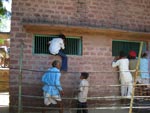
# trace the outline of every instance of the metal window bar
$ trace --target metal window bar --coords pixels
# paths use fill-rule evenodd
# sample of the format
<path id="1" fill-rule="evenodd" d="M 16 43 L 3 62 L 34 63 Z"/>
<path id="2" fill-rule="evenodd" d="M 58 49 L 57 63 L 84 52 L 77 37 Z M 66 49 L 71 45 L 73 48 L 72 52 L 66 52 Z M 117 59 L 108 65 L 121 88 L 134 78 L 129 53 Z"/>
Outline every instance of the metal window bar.
<path id="1" fill-rule="evenodd" d="M 37 54 L 49 54 L 48 47 L 48 42 L 54 37 L 47 36 L 35 35 L 34 40 L 34 53 Z"/>

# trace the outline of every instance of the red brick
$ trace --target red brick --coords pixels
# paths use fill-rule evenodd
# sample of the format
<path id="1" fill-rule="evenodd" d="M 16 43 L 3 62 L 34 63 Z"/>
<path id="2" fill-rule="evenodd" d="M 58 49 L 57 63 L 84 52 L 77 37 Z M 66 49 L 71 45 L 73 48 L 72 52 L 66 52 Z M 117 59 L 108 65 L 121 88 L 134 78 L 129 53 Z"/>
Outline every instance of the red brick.
<path id="1" fill-rule="evenodd" d="M 16 35 L 17 39 L 19 37 L 20 38 L 21 37 L 25 38 L 26 37 L 26 33 L 17 33 Z"/>
<path id="2" fill-rule="evenodd" d="M 16 32 L 20 31 L 19 30 L 19 28 L 17 27 L 11 27 L 11 31 L 12 30 Z"/>

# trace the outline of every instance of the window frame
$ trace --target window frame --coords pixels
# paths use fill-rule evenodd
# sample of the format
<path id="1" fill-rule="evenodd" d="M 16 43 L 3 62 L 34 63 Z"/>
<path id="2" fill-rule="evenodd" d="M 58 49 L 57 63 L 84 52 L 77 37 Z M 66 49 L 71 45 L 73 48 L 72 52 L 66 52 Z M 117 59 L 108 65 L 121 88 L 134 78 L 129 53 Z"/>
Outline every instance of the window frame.
<path id="1" fill-rule="evenodd" d="M 113 41 L 123 42 L 132 43 L 139 43 L 139 50 L 140 48 L 140 42 L 142 41 L 138 41 L 126 40 L 112 40 L 112 56 L 119 56 L 119 51 L 117 55 L 114 55 L 113 50 Z M 146 41 L 144 41 L 143 48 L 142 47 L 142 52 L 147 51 L 147 46 L 148 46 Z M 125 50 L 126 54 L 128 54 L 127 50 L 126 52 Z M 139 52 L 138 50 L 137 54 L 137 56 Z M 124 50 L 123 49 L 123 51 L 124 51 Z"/>
<path id="2" fill-rule="evenodd" d="M 71 53 L 64 53 L 67 55 L 82 56 L 83 52 L 83 48 L 82 50 L 83 46 L 82 43 L 83 45 L 82 41 L 83 43 L 82 36 L 66 36 L 66 39 L 79 39 L 78 42 L 79 40 L 78 44 L 79 46 L 77 52 L 79 53 L 77 54 L 73 53 L 75 54 Z M 59 36 L 57 35 L 50 35 L 38 34 L 34 34 L 33 39 L 33 44 L 31 45 L 33 45 L 32 49 L 32 53 L 35 55 L 47 55 L 51 53 L 45 53 L 47 52 L 43 53 L 36 53 L 35 50 L 35 40 L 36 36 L 41 36 L 42 37 L 43 35 L 43 39 L 45 37 L 51 37 L 51 39 L 49 41 L 54 38 L 57 38 Z M 67 45 L 64 47 L 67 48 Z M 77 45 L 76 46 L 77 48 Z"/>

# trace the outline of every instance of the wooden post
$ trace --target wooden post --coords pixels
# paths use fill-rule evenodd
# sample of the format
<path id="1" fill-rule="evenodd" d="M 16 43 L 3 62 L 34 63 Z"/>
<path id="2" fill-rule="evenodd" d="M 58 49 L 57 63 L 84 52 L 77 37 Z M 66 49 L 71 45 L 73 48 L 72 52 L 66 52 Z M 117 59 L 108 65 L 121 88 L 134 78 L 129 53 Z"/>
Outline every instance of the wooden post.
<path id="1" fill-rule="evenodd" d="M 138 75 L 139 69 L 140 60 L 143 46 L 143 41 L 142 43 L 141 41 L 140 46 L 138 57 L 138 60 L 136 65 L 136 69 L 134 77 L 134 81 L 132 90 L 132 94 L 131 98 L 130 105 L 129 113 L 132 113 L 132 109 L 133 105 L 134 96 L 136 84 L 136 80 Z"/>
<path id="2" fill-rule="evenodd" d="M 22 40 L 21 43 L 20 53 L 19 64 L 19 70 L 18 83 L 18 91 L 19 89 L 18 93 L 19 97 L 18 95 L 18 113 L 22 113 L 22 67 L 23 53 L 23 48 L 24 44 Z"/>

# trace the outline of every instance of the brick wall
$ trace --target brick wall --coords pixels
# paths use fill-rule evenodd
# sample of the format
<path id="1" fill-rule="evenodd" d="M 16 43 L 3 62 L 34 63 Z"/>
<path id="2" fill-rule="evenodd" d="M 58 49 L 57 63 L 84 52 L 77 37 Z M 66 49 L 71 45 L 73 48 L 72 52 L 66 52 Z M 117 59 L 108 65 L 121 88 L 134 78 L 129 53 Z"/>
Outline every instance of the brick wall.
<path id="1" fill-rule="evenodd" d="M 13 21 L 12 26 L 13 24 L 12 30 L 13 30 L 17 31 L 22 30 L 17 28 L 14 24 L 16 25 L 18 24 L 14 21 L 20 21 L 21 23 L 25 21 L 36 22 L 40 21 L 41 22 L 55 23 L 85 26 L 90 26 L 106 28 L 112 28 L 129 30 L 134 31 L 138 31 L 149 32 L 150 30 L 150 1 L 148 0 L 100 0 L 102 1 L 94 0 L 67 0 L 64 2 L 60 0 L 46 0 L 40 1 L 40 5 L 38 0 L 31 1 L 29 0 L 24 1 L 20 0 L 14 0 L 12 4 L 13 13 L 12 18 Z"/>
<path id="2" fill-rule="evenodd" d="M 110 28 L 122 30 L 138 31 L 143 32 L 150 32 L 150 12 L 148 11 L 150 8 L 150 1 L 148 0 L 88 0 L 64 0 L 66 1 L 58 0 L 12 0 L 12 12 L 11 35 L 11 47 L 10 56 L 11 54 L 10 65 L 11 68 L 10 73 L 10 79 L 11 83 L 10 90 L 10 105 L 18 105 L 18 100 L 17 102 L 18 97 L 13 95 L 18 95 L 18 77 L 20 74 L 19 68 L 21 67 L 28 70 L 23 70 L 22 74 L 23 90 L 23 95 L 42 96 L 42 93 L 41 86 L 42 88 L 41 77 L 44 73 L 38 71 L 45 71 L 50 66 L 52 61 L 55 59 L 61 60 L 59 56 L 43 55 L 36 55 L 32 53 L 33 43 L 33 38 L 34 34 L 26 32 L 23 26 L 26 23 L 39 24 L 43 24 L 51 25 L 56 24 L 78 26 L 82 27 L 105 28 Z M 123 35 L 113 36 L 109 35 L 109 30 L 108 35 L 100 34 L 79 34 L 71 32 L 62 32 L 67 36 L 82 36 L 83 40 L 83 56 L 77 56 L 69 55 L 68 58 L 69 62 L 68 63 L 69 66 L 68 73 L 62 73 L 62 83 L 65 93 L 65 97 L 72 97 L 73 88 L 77 87 L 79 80 L 79 76 L 81 71 L 86 71 L 90 73 L 89 81 L 91 85 L 99 85 L 118 84 L 118 75 L 110 72 L 114 69 L 111 68 L 112 54 L 112 39 L 130 39 L 129 37 L 121 36 Z M 119 88 L 102 87 L 98 86 L 96 87 L 90 87 L 89 96 L 96 96 L 119 95 Z M 29 98 L 23 97 L 23 105 L 41 106 L 41 102 L 43 105 L 42 99 Z M 19 60 L 22 60 L 20 57 L 21 49 L 21 43 L 22 39 L 24 43 L 23 49 L 23 63 L 21 66 Z M 55 34 L 50 30 L 48 34 Z M 54 33 L 59 33 L 61 32 L 58 30 Z M 137 40 L 135 37 L 131 40 Z M 13 107 L 10 107 L 12 111 L 13 111 Z M 141 38 L 137 39 L 141 41 Z"/>

